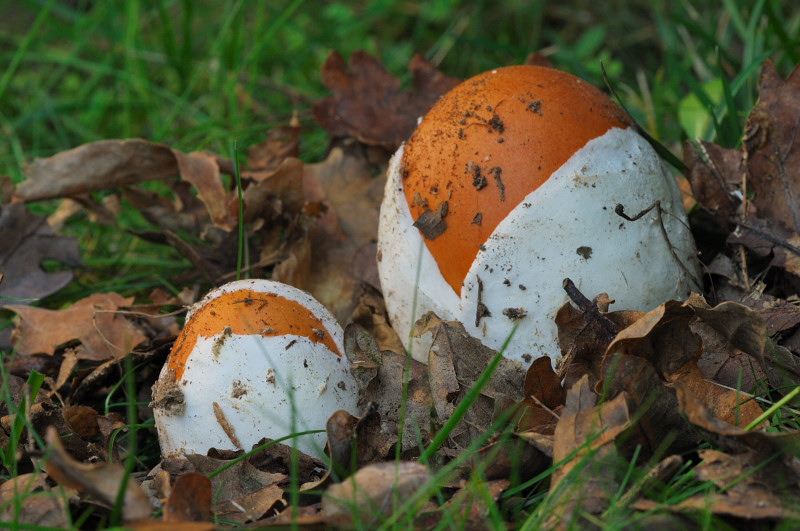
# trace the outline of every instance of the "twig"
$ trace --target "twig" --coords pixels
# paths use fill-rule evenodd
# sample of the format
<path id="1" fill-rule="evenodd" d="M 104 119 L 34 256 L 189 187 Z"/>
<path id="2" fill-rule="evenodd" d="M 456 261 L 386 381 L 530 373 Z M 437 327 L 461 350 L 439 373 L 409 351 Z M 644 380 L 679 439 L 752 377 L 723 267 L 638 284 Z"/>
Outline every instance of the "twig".
<path id="1" fill-rule="evenodd" d="M 562 282 L 563 288 L 569 297 L 578 307 L 581 310 L 588 321 L 598 323 L 607 336 L 609 342 L 616 337 L 617 331 L 613 323 L 606 317 L 600 313 L 596 305 L 596 300 L 594 304 L 577 288 L 571 279 L 565 278 Z"/>
<path id="2" fill-rule="evenodd" d="M 660 205 L 660 201 L 658 200 L 631 218 L 624 213 L 624 206 L 618 203 L 615 208 L 615 213 L 628 221 L 636 221 L 651 210 L 655 209 L 660 230 L 670 253 L 673 259 L 690 279 L 694 282 L 696 286 L 700 289 L 702 285 L 699 279 L 695 277 L 694 273 L 689 270 L 683 262 L 677 255 L 665 228 L 662 215 L 664 212 Z"/>

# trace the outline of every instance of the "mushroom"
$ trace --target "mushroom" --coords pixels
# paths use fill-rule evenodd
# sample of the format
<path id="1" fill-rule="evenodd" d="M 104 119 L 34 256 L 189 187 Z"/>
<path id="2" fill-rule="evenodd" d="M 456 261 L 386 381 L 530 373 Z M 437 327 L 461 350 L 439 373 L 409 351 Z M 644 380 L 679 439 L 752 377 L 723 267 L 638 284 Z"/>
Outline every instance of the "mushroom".
<path id="1" fill-rule="evenodd" d="M 668 299 L 685 298 L 696 287 L 699 274 L 695 247 L 676 182 L 648 142 L 635 132 L 627 116 L 599 90 L 580 79 L 549 67 L 511 66 L 483 73 L 456 86 L 431 108 L 407 143 L 392 156 L 381 210 L 378 236 L 379 275 L 391 322 L 416 360 L 427 361 L 430 338 L 409 339 L 414 319 L 431 310 L 444 319 L 457 320 L 485 345 L 499 350 L 516 325 L 516 332 L 504 355 L 527 363 L 541 356 L 560 358 L 554 314 L 568 299 L 561 282 L 568 277 L 589 297 L 606 291 L 622 309 L 649 310 Z M 653 206 L 639 219 L 627 220 L 620 212 L 631 217 Z"/>
<path id="2" fill-rule="evenodd" d="M 191 453 L 206 454 L 210 448 L 248 450 L 265 436 L 273 439 L 308 430 L 323 430 L 330 415 L 340 409 L 356 413 L 358 389 L 344 354 L 342 329 L 325 307 L 305 292 L 281 283 L 265 280 L 242 280 L 229 283 L 210 292 L 189 311 L 184 328 L 176 341 L 153 390 L 154 417 L 163 456 L 174 457 Z M 306 454 L 321 458 L 326 440 L 324 432 L 296 437 L 291 443 Z"/>

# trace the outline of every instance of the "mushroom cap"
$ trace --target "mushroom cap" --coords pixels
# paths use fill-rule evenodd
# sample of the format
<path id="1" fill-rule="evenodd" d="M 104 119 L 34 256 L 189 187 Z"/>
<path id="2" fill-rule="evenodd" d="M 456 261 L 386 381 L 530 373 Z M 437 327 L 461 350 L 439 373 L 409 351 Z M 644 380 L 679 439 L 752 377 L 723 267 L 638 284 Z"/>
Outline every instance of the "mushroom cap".
<path id="1" fill-rule="evenodd" d="M 153 408 L 162 454 L 168 456 L 192 453 L 205 454 L 211 448 L 248 450 L 263 437 L 276 438 L 303 431 L 324 429 L 329 416 L 337 410 L 357 411 L 357 385 L 349 371 L 349 364 L 343 356 L 343 331 L 331 314 L 307 293 L 287 285 L 267 280 L 242 280 L 227 284 L 210 292 L 189 311 L 185 325 L 164 366 L 153 392 Z M 310 455 L 321 458 L 326 439 L 324 433 L 302 436 L 287 442 Z"/>
<path id="2" fill-rule="evenodd" d="M 536 66 L 509 66 L 480 74 L 458 85 L 431 108 L 413 134 L 403 153 L 404 193 L 415 222 L 428 210 L 437 224 L 427 235 L 422 224 L 426 245 L 440 267 L 442 273 L 456 294 L 479 250 L 501 221 L 531 192 L 543 184 L 565 162 L 590 140 L 603 134 L 613 127 L 624 128 L 629 124 L 624 113 L 599 90 L 579 78 L 551 68 Z"/>
<path id="3" fill-rule="evenodd" d="M 408 144 L 397 151 L 390 164 L 379 226 L 379 274 L 391 322 L 416 359 L 427 362 L 429 338 L 408 339 L 414 320 L 427 311 L 462 322 L 468 332 L 491 348 L 499 349 L 516 325 L 516 333 L 504 355 L 528 363 L 539 356 L 560 357 L 554 314 L 568 299 L 561 282 L 568 276 L 589 298 L 606 291 L 619 308 L 647 311 L 667 300 L 687 297 L 700 277 L 694 244 L 676 183 L 651 146 L 629 126 L 618 109 L 603 94 L 569 75 L 541 67 L 510 67 L 488 72 L 463 83 L 442 98 L 426 116 Z M 627 221 L 614 212 L 618 203 L 632 216 L 659 200 L 663 214 L 654 209 L 637 221 Z M 524 83 L 497 82 L 504 90 L 487 90 L 487 86 L 510 74 L 519 74 Z M 480 161 L 485 185 L 475 186 L 475 161 Z M 430 158 L 408 153 L 426 145 Z M 485 120 L 503 124 L 503 130 L 483 125 Z M 498 166 L 503 198 L 495 173 L 487 170 Z M 479 224 L 473 221 L 477 212 L 482 214 Z M 669 242 L 660 230 L 662 222 Z M 546 97 L 543 87 L 551 87 Z"/>

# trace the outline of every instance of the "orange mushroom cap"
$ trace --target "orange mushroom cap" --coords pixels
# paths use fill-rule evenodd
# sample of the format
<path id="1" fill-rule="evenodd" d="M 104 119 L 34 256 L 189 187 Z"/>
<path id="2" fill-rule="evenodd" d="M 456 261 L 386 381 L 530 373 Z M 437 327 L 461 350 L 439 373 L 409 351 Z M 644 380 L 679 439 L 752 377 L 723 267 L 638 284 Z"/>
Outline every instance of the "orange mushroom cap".
<path id="1" fill-rule="evenodd" d="M 458 295 L 461 285 L 479 250 L 501 221 L 530 193 L 542 184 L 578 150 L 613 127 L 626 128 L 630 122 L 619 107 L 594 86 L 572 75 L 550 68 L 534 66 L 510 66 L 483 73 L 462 83 L 449 92 L 428 112 L 405 147 L 403 155 L 403 177 L 404 191 L 412 216 L 444 278 Z"/>
<path id="2" fill-rule="evenodd" d="M 243 335 L 259 334 L 263 336 L 277 336 L 289 334 L 308 338 L 315 343 L 321 343 L 338 356 L 342 355 L 333 338 L 320 319 L 300 303 L 273 293 L 267 293 L 250 290 L 238 290 L 223 293 L 208 301 L 190 315 L 167 360 L 168 369 L 173 373 L 176 381 L 180 381 L 188 358 L 200 336 L 208 338 L 224 332 L 227 326 L 232 334 Z"/>

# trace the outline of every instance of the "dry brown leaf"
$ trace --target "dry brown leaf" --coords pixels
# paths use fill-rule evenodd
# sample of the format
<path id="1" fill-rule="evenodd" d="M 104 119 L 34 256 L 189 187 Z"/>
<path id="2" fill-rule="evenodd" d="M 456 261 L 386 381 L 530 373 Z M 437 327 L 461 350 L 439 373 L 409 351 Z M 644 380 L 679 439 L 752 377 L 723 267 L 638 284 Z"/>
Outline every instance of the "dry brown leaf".
<path id="1" fill-rule="evenodd" d="M 378 288 L 362 283 L 359 288 L 357 297 L 358 303 L 350 319 L 351 322 L 361 326 L 377 341 L 377 348 L 381 350 L 389 350 L 398 354 L 405 355 L 405 350 L 398 334 L 391 326 L 383 297 Z"/>
<path id="2" fill-rule="evenodd" d="M 558 343 L 563 357 L 558 370 L 558 375 L 565 389 L 569 388 L 585 375 L 589 375 L 589 383 L 592 388 L 602 377 L 603 356 L 608 345 L 618 331 L 625 328 L 640 318 L 644 314 L 640 312 L 625 311 L 605 312 L 597 308 L 588 308 L 584 311 L 574 307 L 569 303 L 565 303 L 556 313 L 555 322 L 558 328 Z M 605 326 L 599 321 L 606 320 Z"/>
<path id="3" fill-rule="evenodd" d="M 649 360 L 661 375 L 671 374 L 683 366 L 689 361 L 699 356 L 702 348 L 700 338 L 690 330 L 689 324 L 696 315 L 691 306 L 694 302 L 694 298 L 686 302 L 668 301 L 655 308 L 618 333 L 606 350 L 607 355 L 618 354 L 634 355 Z"/>
<path id="4" fill-rule="evenodd" d="M 83 439 L 89 440 L 98 436 L 100 432 L 97 418 L 98 414 L 95 409 L 84 405 L 67 405 L 62 408 L 62 415 L 67 422 L 74 433 Z"/>
<path id="5" fill-rule="evenodd" d="M 615 439 L 631 426 L 626 395 L 621 393 L 611 400 L 600 405 L 596 405 L 597 398 L 589 386 L 588 374 L 567 391 L 566 403 L 555 431 L 553 463 L 563 463 L 554 470 L 551 479 L 550 494 L 556 501 L 556 507 L 549 519 L 547 527 L 553 527 L 557 521 L 563 527 L 567 528 L 578 523 L 583 512 L 595 515 L 602 513 L 609 505 L 609 496 L 617 490 L 617 484 L 615 467 L 618 460 Z"/>
<path id="6" fill-rule="evenodd" d="M 84 348 L 77 353 L 78 358 L 100 361 L 122 358 L 134 348 L 146 339 L 136 326 L 123 315 L 114 312 L 121 307 L 130 306 L 134 298 L 125 298 L 115 293 L 97 293 L 79 301 L 65 310 L 52 310 L 41 308 L 13 306 L 5 306 L 20 315 L 13 336 L 14 346 L 21 355 L 39 353 L 53 355 L 57 347 L 74 340 L 78 340 Z"/>
<path id="7" fill-rule="evenodd" d="M 130 140 L 105 140 L 86 144 L 44 159 L 37 159 L 23 168 L 27 180 L 18 185 L 15 196 L 24 201 L 35 201 L 60 197 L 65 197 L 138 183 L 150 180 L 158 180 L 177 174 L 177 163 L 174 155 L 169 147 L 139 139 Z"/>
<path id="8" fill-rule="evenodd" d="M 275 485 L 268 485 L 248 495 L 243 496 L 234 500 L 228 500 L 217 504 L 216 511 L 216 516 L 221 519 L 228 520 L 241 524 L 259 520 L 275 506 L 275 504 L 281 501 L 284 493 L 283 489 Z"/>
<path id="9" fill-rule="evenodd" d="M 332 96 L 316 101 L 312 108 L 315 119 L 334 137 L 352 136 L 365 144 L 382 146 L 393 151 L 409 137 L 416 127 L 417 119 L 425 114 L 440 96 L 455 86 L 459 81 L 444 75 L 436 70 L 433 65 L 418 55 L 413 57 L 409 69 L 412 75 L 411 88 L 406 91 L 400 91 L 400 81 L 387 72 L 378 60 L 362 51 L 351 53 L 349 67 L 338 52 L 332 51 L 323 65 L 321 74 L 322 82 L 331 91 Z"/>
<path id="10" fill-rule="evenodd" d="M 700 511 L 704 514 L 709 513 L 726 518 L 726 522 L 740 529 L 754 529 L 760 522 L 768 527 L 779 521 L 797 520 L 800 516 L 795 501 L 800 494 L 797 487 L 797 476 L 787 472 L 779 460 L 750 451 L 735 456 L 710 449 L 703 449 L 698 452 L 703 461 L 693 469 L 695 478 L 700 481 L 710 481 L 718 487 L 718 491 L 696 495 L 672 505 L 655 504 L 647 500 L 640 500 L 633 504 L 634 508 L 642 511 L 665 510 L 693 515 Z M 738 522 L 729 518 L 739 518 Z"/>
<path id="11" fill-rule="evenodd" d="M 152 519 L 142 519 L 132 522 L 126 523 L 126 529 L 130 529 L 136 531 L 213 531 L 219 528 L 213 522 L 181 522 L 167 521 Z"/>
<path id="12" fill-rule="evenodd" d="M 719 447 L 738 453 L 754 449 L 763 457 L 781 455 L 783 463 L 796 476 L 800 476 L 800 466 L 795 457 L 800 449 L 800 432 L 789 431 L 783 432 L 767 432 L 759 430 L 746 430 L 723 421 L 718 418 L 685 386 L 678 381 L 675 386 L 681 410 L 689 422 L 701 430 L 710 441 Z"/>
<path id="13" fill-rule="evenodd" d="M 301 127 L 295 115 L 289 124 L 273 127 L 266 132 L 266 139 L 258 144 L 250 146 L 247 151 L 248 171 L 253 172 L 270 171 L 276 169 L 284 159 L 299 157 L 299 144 L 301 132 Z"/>
<path id="14" fill-rule="evenodd" d="M 640 444 L 642 457 L 653 455 L 657 451 L 687 451 L 696 445 L 696 437 L 690 426 L 681 415 L 674 390 L 664 385 L 664 381 L 651 362 L 644 358 L 633 355 L 616 354 L 605 358 L 604 364 L 604 379 L 598 386 L 612 398 L 623 393 L 628 397 L 629 408 L 633 415 L 640 417 L 626 440 L 626 447 L 631 448 Z"/>
<path id="15" fill-rule="evenodd" d="M 358 286 L 364 279 L 376 276 L 377 264 L 374 242 L 377 234 L 379 210 L 385 181 L 382 168 L 375 168 L 366 158 L 361 149 L 351 142 L 332 149 L 325 161 L 305 166 L 304 183 L 307 200 L 324 204 L 328 210 L 317 220 L 311 251 L 311 268 L 307 285 L 301 287 L 307 290 L 328 308 L 340 322 L 347 322 L 357 304 Z M 365 256 L 364 248 L 372 249 L 372 256 Z M 362 264 L 372 264 L 366 269 Z"/>
<path id="16" fill-rule="evenodd" d="M 216 156 L 198 152 L 187 154 L 164 145 L 140 139 L 106 140 L 89 143 L 44 159 L 38 159 L 24 168 L 27 180 L 17 186 L 16 197 L 27 202 L 60 197 L 78 196 L 89 192 L 117 188 L 178 175 L 196 188 L 199 198 L 205 205 L 214 224 L 227 232 L 236 226 L 237 220 L 228 216 L 226 207 L 228 194 L 221 182 Z"/>
<path id="17" fill-rule="evenodd" d="M 760 98 L 749 115 L 745 128 L 741 149 L 725 149 L 708 142 L 699 142 L 701 154 L 687 143 L 684 158 L 689 168 L 688 175 L 694 194 L 700 204 L 723 226 L 739 225 L 729 238 L 729 242 L 743 244 L 761 255 L 774 254 L 772 263 L 795 274 L 800 274 L 800 173 L 800 129 L 796 126 L 800 121 L 800 70 L 797 66 L 785 81 L 776 71 L 771 61 L 767 60 L 763 65 L 759 82 Z M 741 197 L 745 190 L 748 195 L 746 209 Z"/>
<path id="18" fill-rule="evenodd" d="M 265 487 L 275 485 L 285 480 L 287 476 L 281 473 L 264 472 L 252 464 L 248 458 L 226 468 L 223 472 L 215 474 L 211 480 L 211 490 L 214 495 L 214 499 L 218 502 L 237 500 L 254 493 Z M 186 456 L 196 472 L 207 476 L 229 463 L 227 459 L 220 459 L 213 457 L 192 454 Z"/>
<path id="19" fill-rule="evenodd" d="M 474 485 L 467 485 L 459 489 L 448 502 L 444 505 L 466 520 L 463 525 L 470 529 L 489 529 L 486 523 L 486 518 L 489 512 L 488 501 L 496 502 L 500 496 L 508 487 L 510 483 L 507 479 L 487 480 L 482 486 L 482 491 L 477 490 Z"/>
<path id="20" fill-rule="evenodd" d="M 418 455 L 420 446 L 428 443 L 432 437 L 434 428 L 431 423 L 432 400 L 426 365 L 391 351 L 381 352 L 374 338 L 365 330 L 357 325 L 348 325 L 345 330 L 345 346 L 346 354 L 352 365 L 354 374 L 361 388 L 360 405 L 365 408 L 372 404 L 377 415 L 369 415 L 365 424 L 359 427 L 359 435 L 369 441 L 366 447 L 372 456 L 360 458 L 369 462 L 377 458 L 386 457 L 388 452 L 397 442 L 402 411 L 405 415 L 403 419 L 403 438 L 401 442 L 402 455 L 409 457 Z M 404 386 L 407 391 L 405 397 L 403 392 Z M 406 361 L 410 364 L 406 372 Z"/>
<path id="21" fill-rule="evenodd" d="M 82 267 L 77 240 L 57 235 L 48 224 L 46 218 L 32 214 L 22 203 L 0 206 L 0 271 L 3 280 L 0 284 L 0 295 L 6 304 L 24 305 L 58 291 L 67 285 L 73 278 L 72 272 L 68 270 L 45 272 L 41 264 L 46 260 L 55 260 L 69 267 Z"/>
<path id="22" fill-rule="evenodd" d="M 108 507 L 114 506 L 117 495 L 125 475 L 123 467 L 119 465 L 106 463 L 84 464 L 73 459 L 62 447 L 56 428 L 50 427 L 47 431 L 45 438 L 48 448 L 48 453 L 45 462 L 45 469 L 50 479 L 68 488 L 73 488 L 81 492 L 91 495 L 93 500 Z M 147 497 L 132 477 L 128 477 L 122 504 L 122 515 L 124 522 L 148 517 L 152 511 Z"/>
<path id="23" fill-rule="evenodd" d="M 743 392 L 738 392 L 733 388 L 724 387 L 708 382 L 698 368 L 696 361 L 690 361 L 682 368 L 669 376 L 669 381 L 674 384 L 679 382 L 695 396 L 699 397 L 704 406 L 714 413 L 717 418 L 734 426 L 746 426 L 759 417 L 763 411 L 751 395 Z"/>
<path id="24" fill-rule="evenodd" d="M 397 463 L 393 462 L 384 462 L 366 466 L 341 483 L 331 485 L 327 490 L 322 500 L 323 514 L 330 524 L 341 526 L 351 526 L 355 524 L 370 526 L 391 515 L 432 477 L 425 466 L 417 462 L 402 461 Z"/>
<path id="25" fill-rule="evenodd" d="M 551 360 L 547 357 L 540 357 L 533 361 L 527 371 L 525 376 L 522 406 L 522 414 L 517 425 L 517 431 L 534 430 L 543 434 L 553 434 L 560 409 L 564 405 L 566 397 L 566 391 L 562 385 L 561 381 L 553 370 Z"/>
<path id="26" fill-rule="evenodd" d="M 168 522 L 201 522 L 210 520 L 212 515 L 211 506 L 212 499 L 211 482 L 206 476 L 195 472 L 179 475 L 172 484 L 169 496 L 163 507 L 163 521 Z"/>
<path id="27" fill-rule="evenodd" d="M 38 474 L 21 474 L 0 482 L 0 522 L 11 523 L 19 528 L 59 528 L 64 529 L 68 528 L 70 522 L 64 502 L 64 497 L 59 493 L 57 488 L 50 488 L 42 476 Z"/>
<path id="28" fill-rule="evenodd" d="M 800 510 L 787 504 L 787 500 L 800 498 L 800 490 L 797 485 L 798 477 L 771 456 L 761 455 L 754 451 L 733 455 L 711 449 L 703 449 L 698 452 L 701 462 L 694 470 L 694 477 L 701 481 L 710 481 L 723 490 L 725 495 L 735 499 L 727 506 L 738 505 L 745 499 L 752 508 L 779 510 L 788 510 L 784 517 L 800 517 Z M 710 509 L 717 514 L 728 514 L 728 507 L 719 507 L 717 502 Z"/>

